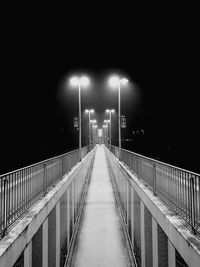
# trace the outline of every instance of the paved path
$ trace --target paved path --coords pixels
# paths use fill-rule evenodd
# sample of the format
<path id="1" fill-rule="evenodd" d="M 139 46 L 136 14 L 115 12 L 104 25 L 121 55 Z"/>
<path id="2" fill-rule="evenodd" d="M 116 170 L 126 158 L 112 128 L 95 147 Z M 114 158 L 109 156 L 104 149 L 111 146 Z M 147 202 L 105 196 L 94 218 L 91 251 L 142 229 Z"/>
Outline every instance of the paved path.
<path id="1" fill-rule="evenodd" d="M 120 219 L 115 206 L 114 194 L 113 192 L 103 146 L 98 146 L 95 159 L 89 188 L 84 209 L 82 221 L 72 262 L 72 266 L 79 267 L 106 267 L 104 266 L 113 267 L 120 267 L 129 266 L 129 259 L 125 242 L 123 231 L 120 223 Z"/>

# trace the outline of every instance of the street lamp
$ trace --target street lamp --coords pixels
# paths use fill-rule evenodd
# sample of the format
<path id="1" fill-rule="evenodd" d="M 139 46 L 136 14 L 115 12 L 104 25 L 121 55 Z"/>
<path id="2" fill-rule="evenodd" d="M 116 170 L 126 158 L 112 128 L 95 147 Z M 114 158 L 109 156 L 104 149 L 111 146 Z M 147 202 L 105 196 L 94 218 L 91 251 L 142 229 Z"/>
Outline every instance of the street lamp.
<path id="1" fill-rule="evenodd" d="M 81 156 L 81 87 L 87 87 L 89 83 L 89 81 L 88 77 L 84 76 L 80 77 L 75 76 L 70 79 L 70 84 L 74 87 L 78 87 L 79 93 L 78 92 L 79 106 L 79 148 L 80 156 L 80 160 L 82 159 Z"/>
<path id="2" fill-rule="evenodd" d="M 91 129 L 90 125 L 92 124 L 90 124 L 91 118 L 91 113 L 94 113 L 94 109 L 86 109 L 85 112 L 89 114 L 89 146 L 91 143 Z"/>
<path id="3" fill-rule="evenodd" d="M 109 133 L 108 126 L 109 128 L 108 124 L 110 123 L 110 120 L 104 120 L 105 125 L 107 126 L 106 129 L 107 133 L 107 137 L 106 142 L 108 146 Z"/>
<path id="4" fill-rule="evenodd" d="M 97 129 L 97 125 L 93 125 L 93 138 L 95 145 L 96 143 Z"/>
<path id="5" fill-rule="evenodd" d="M 109 130 L 110 134 L 109 132 L 110 138 L 110 147 L 111 145 L 111 140 L 112 136 L 111 133 L 111 114 L 115 112 L 115 110 L 113 109 L 109 110 L 111 109 L 106 109 L 106 113 L 110 113 L 109 114 L 110 125 Z"/>
<path id="6" fill-rule="evenodd" d="M 121 108 L 120 104 L 121 100 L 121 84 L 124 85 L 126 85 L 128 83 L 128 79 L 124 78 L 121 78 L 117 76 L 113 76 L 111 77 L 110 77 L 109 81 L 109 85 L 112 87 L 118 87 L 118 127 L 119 143 L 119 158 L 120 160 L 121 152 L 121 128 L 120 124 L 121 114 Z"/>
<path id="7" fill-rule="evenodd" d="M 104 135 L 105 137 L 104 138 L 105 142 L 104 140 L 106 146 L 107 144 L 107 131 L 108 125 L 106 124 L 107 125 L 103 125 L 104 130 L 105 128 Z"/>
<path id="8" fill-rule="evenodd" d="M 93 147 L 94 145 L 94 128 L 96 122 L 98 122 L 94 119 L 95 120 L 90 120 L 90 121 L 92 124 L 92 137 Z"/>

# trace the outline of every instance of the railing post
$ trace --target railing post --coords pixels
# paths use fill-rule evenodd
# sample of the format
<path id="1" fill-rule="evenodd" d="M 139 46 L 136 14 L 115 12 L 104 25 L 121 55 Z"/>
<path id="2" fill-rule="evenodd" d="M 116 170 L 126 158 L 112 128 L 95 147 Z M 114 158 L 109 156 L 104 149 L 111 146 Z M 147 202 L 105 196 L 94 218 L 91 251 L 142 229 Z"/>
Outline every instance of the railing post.
<path id="1" fill-rule="evenodd" d="M 191 212 L 191 223 L 192 231 L 195 235 L 195 209 L 194 194 L 194 178 L 192 175 L 190 178 L 190 204 L 191 208 L 190 206 Z"/>
<path id="2" fill-rule="evenodd" d="M 118 160 L 121 161 L 121 150 L 118 146 Z"/>
<path id="3" fill-rule="evenodd" d="M 153 162 L 153 193 L 155 197 L 156 195 L 156 164 L 157 163 Z"/>
<path id="4" fill-rule="evenodd" d="M 43 166 L 44 167 L 43 180 L 43 187 L 44 197 L 46 195 L 47 187 L 47 165 L 45 162 Z"/>
<path id="5" fill-rule="evenodd" d="M 61 179 L 63 177 L 64 173 L 64 162 L 63 164 L 64 159 L 63 161 L 64 156 L 61 156 Z"/>
<path id="6" fill-rule="evenodd" d="M 7 229 L 7 203 L 8 187 L 8 180 L 5 176 L 5 178 L 3 178 L 3 180 L 4 196 L 3 194 L 4 202 L 4 222 L 3 229 L 4 227 L 3 231 L 2 236 L 5 236 Z"/>
<path id="7" fill-rule="evenodd" d="M 139 170 L 139 158 L 140 157 L 136 156 L 136 173 L 138 177 L 138 179 L 140 179 Z"/>

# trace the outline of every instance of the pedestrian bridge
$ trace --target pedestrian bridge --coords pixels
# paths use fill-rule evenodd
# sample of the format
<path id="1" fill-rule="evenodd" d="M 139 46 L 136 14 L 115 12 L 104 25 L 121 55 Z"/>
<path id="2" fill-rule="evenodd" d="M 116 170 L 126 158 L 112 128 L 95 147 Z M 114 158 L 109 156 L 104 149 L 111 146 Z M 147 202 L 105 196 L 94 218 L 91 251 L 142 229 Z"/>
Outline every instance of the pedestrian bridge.
<path id="1" fill-rule="evenodd" d="M 118 147 L 108 147 L 98 145 L 94 148 L 84 147 L 81 151 L 77 150 L 1 176 L 0 185 L 0 267 L 19 266 L 82 266 L 86 267 L 105 266 L 111 267 L 136 266 L 200 266 L 200 176 L 196 174 L 143 156 L 123 149 L 119 151 Z"/>

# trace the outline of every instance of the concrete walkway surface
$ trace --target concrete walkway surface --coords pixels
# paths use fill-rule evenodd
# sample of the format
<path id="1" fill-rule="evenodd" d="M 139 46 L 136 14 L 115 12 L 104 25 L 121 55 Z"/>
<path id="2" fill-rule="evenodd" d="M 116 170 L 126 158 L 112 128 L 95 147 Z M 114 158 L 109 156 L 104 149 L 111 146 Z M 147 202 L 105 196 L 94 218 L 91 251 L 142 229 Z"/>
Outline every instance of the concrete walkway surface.
<path id="1" fill-rule="evenodd" d="M 129 259 L 125 241 L 125 239 L 119 216 L 116 209 L 113 189 L 109 175 L 108 165 L 106 161 L 104 147 L 99 145 L 97 148 L 92 174 L 85 205 L 81 224 L 76 243 L 72 262 L 72 266 L 79 267 L 120 267 L 129 266 Z"/>

